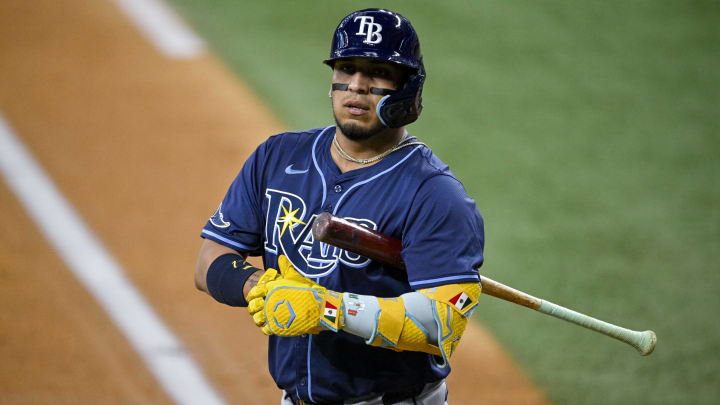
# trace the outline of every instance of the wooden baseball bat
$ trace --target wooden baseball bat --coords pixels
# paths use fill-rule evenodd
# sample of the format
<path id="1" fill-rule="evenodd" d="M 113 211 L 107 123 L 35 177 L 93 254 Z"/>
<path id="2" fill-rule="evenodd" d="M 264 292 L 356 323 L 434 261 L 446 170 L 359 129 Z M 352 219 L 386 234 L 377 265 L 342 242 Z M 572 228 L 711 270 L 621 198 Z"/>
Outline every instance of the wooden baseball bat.
<path id="1" fill-rule="evenodd" d="M 578 325 L 603 334 L 633 346 L 641 355 L 646 356 L 653 352 L 657 339 L 655 333 L 650 330 L 640 332 L 628 329 L 602 321 L 538 298 L 495 281 L 481 275 L 482 293 L 505 300 Z M 314 239 L 361 255 L 404 271 L 406 268 L 401 255 L 402 245 L 400 240 L 334 216 L 327 212 L 319 214 L 314 223 L 312 231 Z"/>

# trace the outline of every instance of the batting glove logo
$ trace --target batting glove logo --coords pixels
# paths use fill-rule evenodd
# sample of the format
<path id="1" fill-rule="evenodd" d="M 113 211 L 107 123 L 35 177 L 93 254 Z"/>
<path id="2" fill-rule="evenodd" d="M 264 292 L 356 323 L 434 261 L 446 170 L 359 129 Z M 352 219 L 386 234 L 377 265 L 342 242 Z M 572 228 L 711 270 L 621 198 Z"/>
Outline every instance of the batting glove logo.
<path id="1" fill-rule="evenodd" d="M 282 300 L 277 303 L 274 308 L 273 312 L 276 316 L 273 316 L 273 320 L 278 327 L 282 329 L 289 329 L 295 319 L 295 313 L 293 309 L 288 300 Z M 284 324 L 279 321 L 277 317 L 278 313 L 279 315 L 278 307 L 285 304 L 287 311 L 286 313 L 282 308 L 279 310 L 283 312 L 283 315 L 280 317 L 287 319 Z"/>

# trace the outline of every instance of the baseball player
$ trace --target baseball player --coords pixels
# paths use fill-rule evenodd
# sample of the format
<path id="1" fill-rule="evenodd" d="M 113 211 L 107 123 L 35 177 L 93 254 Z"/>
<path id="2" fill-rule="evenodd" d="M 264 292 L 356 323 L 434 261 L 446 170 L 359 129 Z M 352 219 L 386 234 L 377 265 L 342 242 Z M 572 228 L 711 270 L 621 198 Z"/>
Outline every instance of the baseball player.
<path id="1" fill-rule="evenodd" d="M 446 376 L 450 373 L 449 360 L 461 337 L 481 291 L 478 269 L 483 261 L 484 232 L 482 218 L 460 182 L 431 150 L 404 129 L 419 117 L 425 72 L 418 37 L 410 22 L 398 13 L 380 9 L 365 9 L 346 16 L 335 29 L 329 58 L 323 61 L 332 68 L 330 95 L 336 125 L 275 135 L 260 145 L 246 162 L 218 208 L 202 230 L 203 241 L 196 269 L 196 286 L 220 302 L 232 306 L 246 306 L 261 331 L 269 336 L 269 370 L 282 393 L 281 404 L 447 404 Z M 314 240 L 311 229 L 317 214 L 327 212 L 402 240 L 407 277 L 366 258 Z M 265 271 L 256 268 L 244 260 L 249 255 L 262 255 Z"/>

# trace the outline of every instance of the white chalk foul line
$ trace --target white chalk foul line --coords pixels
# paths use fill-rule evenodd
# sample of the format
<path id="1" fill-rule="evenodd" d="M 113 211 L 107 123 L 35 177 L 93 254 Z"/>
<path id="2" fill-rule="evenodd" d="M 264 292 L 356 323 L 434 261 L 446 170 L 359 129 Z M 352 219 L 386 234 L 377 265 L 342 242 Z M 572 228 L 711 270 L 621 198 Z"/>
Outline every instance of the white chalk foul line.
<path id="1" fill-rule="evenodd" d="M 201 53 L 205 46 L 204 42 L 185 24 L 170 7 L 161 0 L 113 0 L 123 12 L 127 15 L 136 26 L 161 52 L 170 57 L 184 59 L 194 57 Z"/>
<path id="2" fill-rule="evenodd" d="M 15 135 L 0 112 L 0 170 L 6 182 L 22 203 L 32 219 L 72 272 L 96 299 L 127 338 L 165 390 L 179 404 L 223 404 L 223 400 L 205 379 L 198 367 L 180 342 L 167 328 L 127 278 L 122 269 L 86 225 L 70 204 L 62 195 L 22 143 Z"/>

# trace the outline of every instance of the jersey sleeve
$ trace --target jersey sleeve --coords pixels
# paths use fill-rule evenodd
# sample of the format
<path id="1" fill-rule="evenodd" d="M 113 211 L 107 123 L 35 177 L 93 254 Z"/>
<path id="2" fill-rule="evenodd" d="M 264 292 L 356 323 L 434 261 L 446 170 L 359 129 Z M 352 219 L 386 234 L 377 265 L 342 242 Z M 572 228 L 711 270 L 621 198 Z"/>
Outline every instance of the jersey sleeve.
<path id="1" fill-rule="evenodd" d="M 479 282 L 479 275 L 477 269 L 483 264 L 484 232 L 483 220 L 477 209 L 474 201 L 468 197 L 461 183 L 452 176 L 443 174 L 429 178 L 422 184 L 412 202 L 403 234 L 403 259 L 406 264 L 410 286 L 414 289 L 428 288 L 448 284 L 471 282 Z"/>
<path id="2" fill-rule="evenodd" d="M 236 250 L 254 255 L 262 254 L 262 233 L 264 225 L 262 221 L 265 216 L 261 212 L 262 208 L 264 164 L 267 160 L 267 142 L 260 145 L 248 159 L 239 173 L 230 186 L 224 198 L 216 211 L 207 222 L 201 232 L 201 236 Z"/>

